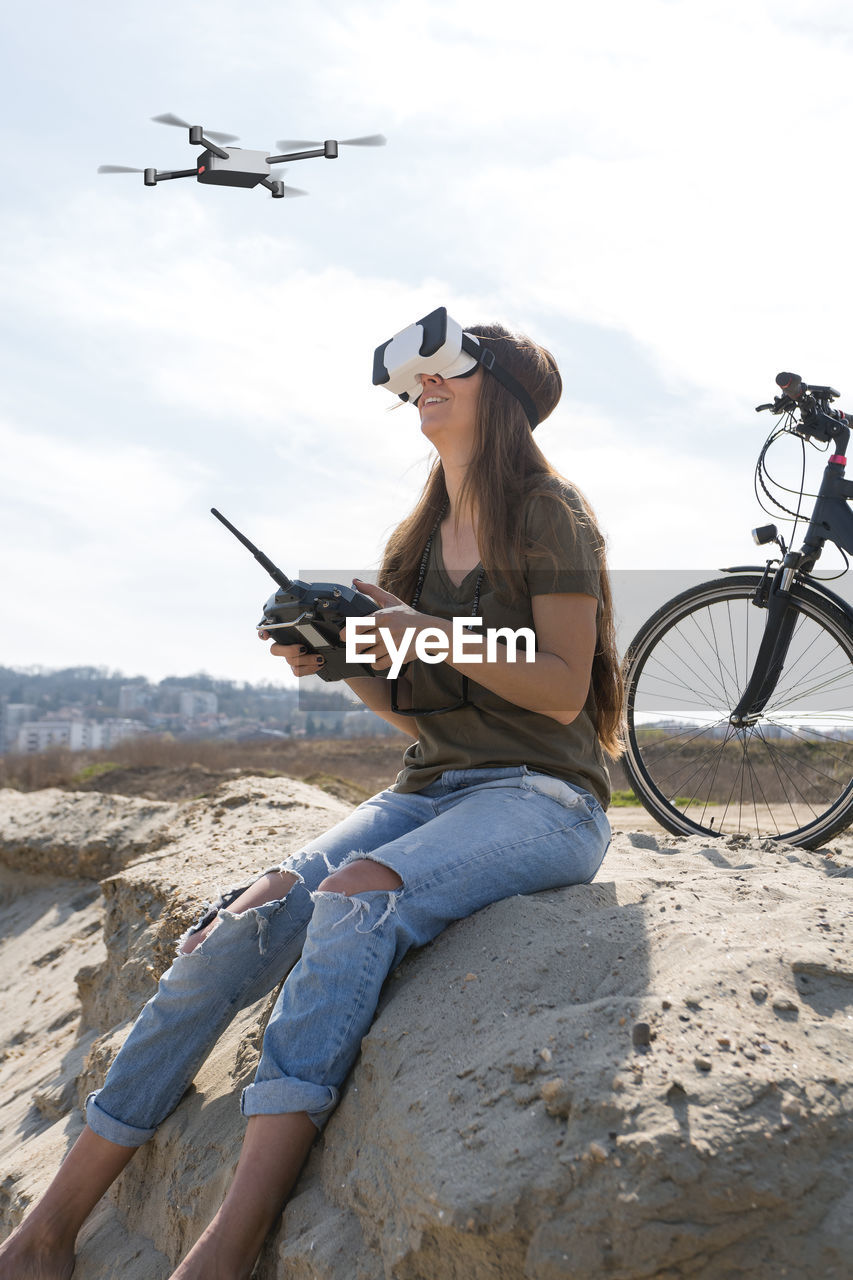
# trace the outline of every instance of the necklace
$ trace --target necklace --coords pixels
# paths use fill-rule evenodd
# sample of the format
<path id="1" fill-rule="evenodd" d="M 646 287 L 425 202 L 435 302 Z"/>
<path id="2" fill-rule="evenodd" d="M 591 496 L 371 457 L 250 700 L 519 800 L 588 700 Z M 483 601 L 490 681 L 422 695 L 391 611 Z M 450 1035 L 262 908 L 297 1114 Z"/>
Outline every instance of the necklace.
<path id="1" fill-rule="evenodd" d="M 412 608 L 417 608 L 423 587 L 434 538 L 448 510 L 448 503 L 445 503 L 428 537 L 420 563 L 418 577 L 411 605 Z M 476 580 L 471 612 L 471 616 L 476 618 L 479 614 L 480 596 L 485 569 L 481 566 Z"/>

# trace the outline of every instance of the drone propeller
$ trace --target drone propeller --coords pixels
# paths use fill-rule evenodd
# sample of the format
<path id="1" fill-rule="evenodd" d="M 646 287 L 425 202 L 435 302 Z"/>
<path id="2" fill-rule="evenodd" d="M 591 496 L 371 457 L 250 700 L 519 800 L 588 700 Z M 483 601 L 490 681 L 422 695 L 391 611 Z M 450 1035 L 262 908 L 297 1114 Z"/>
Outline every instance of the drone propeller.
<path id="1" fill-rule="evenodd" d="M 172 113 L 165 113 L 151 118 L 154 122 L 188 129 L 192 127 L 189 123 L 178 117 Z M 205 130 L 205 135 L 214 141 L 222 143 L 233 142 L 238 141 L 238 136 L 224 133 Z"/>
<path id="2" fill-rule="evenodd" d="M 143 169 L 117 165 L 104 164 L 99 166 L 97 172 L 101 174 L 126 173 L 144 173 Z"/>
<path id="3" fill-rule="evenodd" d="M 383 146 L 387 144 L 387 140 L 385 136 L 381 134 L 376 134 L 343 140 L 340 145 L 365 146 Z"/>
<path id="4" fill-rule="evenodd" d="M 339 145 L 366 146 L 385 146 L 388 140 L 381 133 L 343 140 L 339 140 Z M 280 140 L 276 141 L 276 147 L 282 151 L 297 150 L 324 146 L 323 141 L 307 140 L 291 140 Z"/>

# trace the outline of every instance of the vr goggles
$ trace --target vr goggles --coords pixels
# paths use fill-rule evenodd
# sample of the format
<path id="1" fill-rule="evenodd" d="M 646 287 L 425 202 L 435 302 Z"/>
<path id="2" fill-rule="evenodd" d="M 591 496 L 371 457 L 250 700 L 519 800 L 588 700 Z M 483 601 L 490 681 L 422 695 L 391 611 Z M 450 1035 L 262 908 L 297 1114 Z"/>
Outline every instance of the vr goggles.
<path id="1" fill-rule="evenodd" d="M 438 375 L 446 379 L 469 375 L 480 365 L 501 383 L 520 403 L 533 430 L 540 419 L 532 399 L 511 373 L 498 363 L 493 351 L 482 343 L 475 335 L 464 332 L 459 324 L 448 316 L 446 307 L 441 306 L 375 349 L 372 384 L 383 387 L 403 400 L 416 404 L 423 391 L 417 375 L 424 374 Z"/>

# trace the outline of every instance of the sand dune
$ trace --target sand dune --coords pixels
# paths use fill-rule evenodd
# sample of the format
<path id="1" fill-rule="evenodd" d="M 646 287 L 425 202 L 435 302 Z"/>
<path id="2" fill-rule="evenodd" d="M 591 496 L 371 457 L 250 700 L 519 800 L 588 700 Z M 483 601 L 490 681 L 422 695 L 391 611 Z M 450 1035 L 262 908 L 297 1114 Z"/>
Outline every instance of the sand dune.
<path id="1" fill-rule="evenodd" d="M 263 1280 L 534 1280 L 787 1278 L 838 1280 L 853 1273 L 853 1131 L 853 962 L 849 942 L 853 840 L 846 836 L 816 854 L 739 836 L 716 841 L 669 837 L 640 813 L 616 809 L 614 843 L 594 884 L 502 902 L 451 928 L 394 974 L 343 1098 L 255 1272 Z M 0 791 L 0 972 L 5 993 L 0 1030 L 0 1223 L 15 1224 L 80 1128 L 80 1100 L 96 1084 L 174 950 L 175 940 L 220 887 L 250 878 L 347 812 L 347 804 L 288 778 L 240 778 L 203 800 L 167 804 L 114 795 Z M 266 1001 L 231 1026 L 178 1108 L 104 1201 L 82 1235 L 75 1280 L 164 1280 L 218 1204 L 240 1148 L 239 1087 L 253 1075 Z"/>

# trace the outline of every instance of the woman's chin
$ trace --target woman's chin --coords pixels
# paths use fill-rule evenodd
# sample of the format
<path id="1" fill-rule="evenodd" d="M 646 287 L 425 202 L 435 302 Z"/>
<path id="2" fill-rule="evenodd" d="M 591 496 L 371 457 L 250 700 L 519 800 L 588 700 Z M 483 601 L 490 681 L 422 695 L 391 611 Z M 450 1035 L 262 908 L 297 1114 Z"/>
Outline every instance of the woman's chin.
<path id="1" fill-rule="evenodd" d="M 452 425 L 452 417 L 446 411 L 446 406 L 430 406 L 420 414 L 421 428 L 424 433 L 440 431 Z"/>

